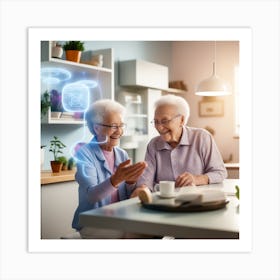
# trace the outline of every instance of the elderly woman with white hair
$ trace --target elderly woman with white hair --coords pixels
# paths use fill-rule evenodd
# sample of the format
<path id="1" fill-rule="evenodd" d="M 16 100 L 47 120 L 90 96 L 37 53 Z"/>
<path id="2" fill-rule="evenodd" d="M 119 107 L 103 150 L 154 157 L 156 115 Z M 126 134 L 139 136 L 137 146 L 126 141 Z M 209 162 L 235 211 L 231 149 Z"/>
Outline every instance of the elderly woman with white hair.
<path id="1" fill-rule="evenodd" d="M 169 94 L 161 97 L 155 104 L 155 110 L 153 123 L 159 134 L 159 135 L 151 140 L 148 144 L 145 157 L 148 167 L 137 182 L 138 187 L 132 196 L 137 196 L 142 187 L 149 187 L 153 192 L 153 186 L 163 180 L 175 181 L 175 187 L 199 185 L 222 182 L 227 176 L 227 172 L 220 153 L 210 133 L 204 129 L 189 127 L 186 125 L 188 120 L 190 111 L 188 103 L 184 98 Z"/>
<path id="2" fill-rule="evenodd" d="M 94 102 L 86 113 L 86 119 L 88 128 L 94 137 L 90 142 L 84 145 L 78 150 L 76 155 L 77 165 L 76 180 L 79 184 L 79 204 L 75 212 L 72 224 L 72 227 L 79 231 L 82 238 L 122 238 L 123 234 L 122 232 L 82 227 L 79 224 L 79 214 L 85 211 L 101 207 L 121 200 L 128 199 L 135 188 L 135 183 L 146 167 L 146 162 L 139 162 L 135 164 L 131 164 L 126 152 L 118 147 L 120 138 L 123 134 L 125 126 L 124 121 L 125 108 L 117 102 L 109 99 L 105 99 Z"/>

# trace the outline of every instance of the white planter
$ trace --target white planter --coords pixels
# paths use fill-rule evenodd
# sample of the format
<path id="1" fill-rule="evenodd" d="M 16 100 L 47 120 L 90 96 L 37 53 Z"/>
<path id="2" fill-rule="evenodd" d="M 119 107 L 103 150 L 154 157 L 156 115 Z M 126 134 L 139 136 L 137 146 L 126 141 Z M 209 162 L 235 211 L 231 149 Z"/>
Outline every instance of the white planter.
<path id="1" fill-rule="evenodd" d="M 63 54 L 63 48 L 61 46 L 57 46 L 55 42 L 54 45 L 52 47 L 52 57 L 57 58 L 61 58 Z"/>

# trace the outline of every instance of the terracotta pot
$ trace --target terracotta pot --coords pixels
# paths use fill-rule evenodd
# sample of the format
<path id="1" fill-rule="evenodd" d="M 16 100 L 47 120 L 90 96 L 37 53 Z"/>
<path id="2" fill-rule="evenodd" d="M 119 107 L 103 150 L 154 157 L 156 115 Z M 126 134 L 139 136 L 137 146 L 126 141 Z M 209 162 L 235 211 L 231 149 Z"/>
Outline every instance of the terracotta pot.
<path id="1" fill-rule="evenodd" d="M 79 64 L 81 56 L 81 51 L 73 50 L 67 50 L 66 53 L 66 60 L 72 61 L 74 62 L 78 62 Z"/>
<path id="2" fill-rule="evenodd" d="M 60 173 L 62 169 L 63 164 L 61 162 L 57 161 L 51 161 L 51 166 L 53 174 L 54 173 Z"/>
<path id="3" fill-rule="evenodd" d="M 68 168 L 67 164 L 63 164 L 62 169 L 63 170 L 68 170 Z"/>

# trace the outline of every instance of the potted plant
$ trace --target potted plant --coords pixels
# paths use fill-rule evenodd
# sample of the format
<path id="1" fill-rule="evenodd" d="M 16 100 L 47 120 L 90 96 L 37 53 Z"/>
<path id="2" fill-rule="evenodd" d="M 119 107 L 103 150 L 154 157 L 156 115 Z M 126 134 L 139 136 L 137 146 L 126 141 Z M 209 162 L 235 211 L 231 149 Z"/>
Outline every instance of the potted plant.
<path id="1" fill-rule="evenodd" d="M 72 170 L 76 163 L 75 164 L 75 160 L 72 156 L 70 159 L 69 157 L 68 164 L 68 170 Z"/>
<path id="2" fill-rule="evenodd" d="M 46 115 L 48 111 L 50 106 L 51 106 L 50 95 L 48 91 L 46 90 L 41 96 L 41 117 L 45 116 Z"/>
<path id="3" fill-rule="evenodd" d="M 51 163 L 52 172 L 54 173 L 58 173 L 61 171 L 63 163 L 59 161 L 58 156 L 60 154 L 62 154 L 62 150 L 66 147 L 65 143 L 64 145 L 57 136 L 54 136 L 52 140 L 50 142 L 50 147 L 49 151 L 53 153 L 53 157 L 54 159 Z"/>
<path id="4" fill-rule="evenodd" d="M 51 117 L 54 118 L 60 118 L 61 115 L 63 111 L 62 98 L 61 93 L 54 89 L 53 89 L 50 94 Z"/>
<path id="5" fill-rule="evenodd" d="M 84 42 L 78 41 L 67 41 L 63 46 L 63 48 L 66 54 L 66 60 L 72 61 L 75 62 L 80 62 L 81 54 L 83 50 L 84 52 Z"/>
<path id="6" fill-rule="evenodd" d="M 58 157 L 58 162 L 59 160 L 62 164 L 62 170 L 67 170 L 68 168 L 68 164 L 67 166 L 68 162 L 68 161 L 66 157 L 65 156 L 62 156 Z"/>

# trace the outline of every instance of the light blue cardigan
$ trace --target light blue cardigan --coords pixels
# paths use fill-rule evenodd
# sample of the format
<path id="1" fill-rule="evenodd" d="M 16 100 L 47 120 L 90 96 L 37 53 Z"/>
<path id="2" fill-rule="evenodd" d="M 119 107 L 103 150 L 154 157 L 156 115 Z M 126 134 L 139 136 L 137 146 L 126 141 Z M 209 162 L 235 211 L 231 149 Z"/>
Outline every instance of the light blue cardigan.
<path id="1" fill-rule="evenodd" d="M 73 228 L 79 230 L 82 228 L 79 224 L 79 214 L 82 212 L 93 209 L 98 208 L 111 203 L 111 195 L 116 189 L 111 183 L 110 178 L 112 174 L 106 161 L 100 146 L 93 141 L 89 142 L 91 143 L 86 144 L 80 148 L 76 156 L 77 164 L 77 171 L 75 177 L 79 185 L 79 204 L 74 214 L 72 225 Z M 133 185 L 129 185 L 123 182 L 118 186 L 118 194 L 121 201 L 129 198 L 131 193 L 135 187 Z M 122 162 L 129 158 L 126 151 L 123 150 L 118 147 L 114 147 L 115 161 L 115 168 Z"/>

